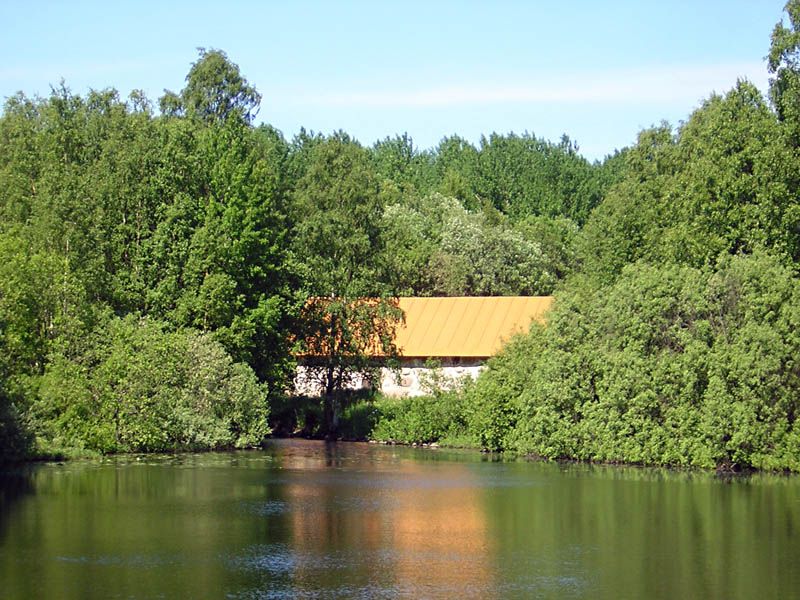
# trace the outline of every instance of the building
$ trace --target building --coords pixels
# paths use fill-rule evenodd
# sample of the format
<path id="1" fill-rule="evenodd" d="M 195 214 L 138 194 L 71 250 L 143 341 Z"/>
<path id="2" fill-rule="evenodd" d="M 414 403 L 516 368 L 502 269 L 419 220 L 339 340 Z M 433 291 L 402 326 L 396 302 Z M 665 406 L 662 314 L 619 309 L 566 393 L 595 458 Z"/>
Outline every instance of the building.
<path id="1" fill-rule="evenodd" d="M 497 353 L 505 342 L 515 334 L 527 331 L 533 321 L 542 322 L 552 303 L 552 296 L 539 297 L 402 297 L 398 299 L 399 307 L 405 315 L 404 322 L 396 328 L 394 342 L 399 354 L 399 369 L 382 368 L 380 386 L 383 393 L 392 396 L 416 396 L 425 394 L 434 379 L 446 385 L 465 377 L 475 378 L 483 368 L 487 359 Z M 298 393 L 317 394 L 304 366 L 300 363 L 295 383 Z M 352 386 L 361 387 L 368 383 L 357 379 Z"/>

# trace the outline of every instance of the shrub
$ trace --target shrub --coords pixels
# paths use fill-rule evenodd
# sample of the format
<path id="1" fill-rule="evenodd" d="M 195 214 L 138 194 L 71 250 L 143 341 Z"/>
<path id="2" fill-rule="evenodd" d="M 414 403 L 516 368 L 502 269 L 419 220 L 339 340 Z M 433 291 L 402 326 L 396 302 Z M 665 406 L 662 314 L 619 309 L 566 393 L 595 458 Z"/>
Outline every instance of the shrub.
<path id="1" fill-rule="evenodd" d="M 87 449 L 103 453 L 244 447 L 259 444 L 268 432 L 266 390 L 248 366 L 234 362 L 221 346 L 207 335 L 190 330 L 168 332 L 157 322 L 129 317 L 124 319 L 111 318 L 93 332 L 85 350 L 74 352 L 59 351 L 52 357 L 42 378 L 38 396 L 29 413 L 30 424 L 37 435 L 40 449 L 67 448 Z"/>
<path id="2" fill-rule="evenodd" d="M 381 415 L 370 436 L 377 440 L 410 444 L 419 443 L 445 442 L 450 437 L 462 437 L 466 427 L 461 390 L 440 391 L 431 395 L 406 398 L 384 398 L 377 404 Z"/>
<path id="3" fill-rule="evenodd" d="M 464 397 L 469 432 L 487 448 L 506 449 L 553 458 L 564 457 L 603 461 L 729 468 L 800 469 L 797 416 L 800 404 L 800 282 L 780 260 L 762 251 L 752 255 L 725 256 L 711 269 L 638 263 L 624 268 L 616 282 L 597 291 L 574 279 L 572 288 L 559 294 L 546 328 L 534 327 L 529 335 L 508 345 Z"/>

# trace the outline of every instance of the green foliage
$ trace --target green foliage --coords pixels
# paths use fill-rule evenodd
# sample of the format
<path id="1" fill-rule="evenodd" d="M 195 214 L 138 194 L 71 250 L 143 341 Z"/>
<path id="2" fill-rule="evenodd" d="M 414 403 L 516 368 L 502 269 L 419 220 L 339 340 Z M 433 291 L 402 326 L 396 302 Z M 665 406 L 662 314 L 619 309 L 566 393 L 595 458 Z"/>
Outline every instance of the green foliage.
<path id="1" fill-rule="evenodd" d="M 789 18 L 788 26 L 781 21 L 775 25 L 771 37 L 771 44 L 769 53 L 767 57 L 769 72 L 774 76 L 770 81 L 770 96 L 780 119 L 788 124 L 794 145 L 797 146 L 800 133 L 800 103 L 800 41 L 800 4 L 795 0 L 789 0 L 784 9 Z"/>
<path id="2" fill-rule="evenodd" d="M 47 251 L 35 251 L 25 239 L 17 235 L 0 233 L 0 460 L 23 457 L 29 449 L 30 439 L 25 427 L 24 415 L 37 390 L 37 379 L 44 371 L 49 351 L 59 336 L 68 335 L 81 330 L 83 321 L 89 317 L 83 304 L 83 291 L 69 270 L 67 262 Z"/>
<path id="3" fill-rule="evenodd" d="M 530 387 L 533 374 L 531 370 L 532 364 L 543 350 L 543 339 L 544 327 L 535 324 L 530 335 L 513 337 L 501 352 L 489 361 L 487 371 L 478 379 L 478 384 L 468 387 L 463 397 L 465 420 L 468 431 L 479 447 L 491 450 L 500 450 L 514 447 L 516 430 L 521 416 L 520 396 Z"/>
<path id="4" fill-rule="evenodd" d="M 663 124 L 659 127 L 643 131 L 639 134 L 638 142 L 625 156 L 626 167 L 624 178 L 610 189 L 603 201 L 592 213 L 576 242 L 578 257 L 584 271 L 604 284 L 614 279 L 625 265 L 638 259 L 656 254 L 651 248 L 660 238 L 664 207 L 672 208 L 671 203 L 663 198 L 668 188 L 663 181 L 670 177 L 675 168 L 673 158 L 675 141 L 670 126 Z"/>
<path id="5" fill-rule="evenodd" d="M 129 317 L 123 320 L 111 318 L 81 343 L 83 349 L 64 349 L 53 354 L 41 381 L 38 396 L 29 411 L 30 423 L 41 449 L 82 448 L 103 453 L 246 447 L 259 444 L 267 434 L 268 407 L 265 387 L 258 383 L 252 370 L 242 363 L 234 363 L 221 346 L 208 336 L 187 330 L 170 334 L 158 323 Z"/>
<path id="6" fill-rule="evenodd" d="M 557 271 L 567 272 L 572 256 L 564 244 L 570 244 L 567 220 L 558 221 L 545 217 L 532 217 L 517 229 L 502 215 L 491 209 L 475 213 L 466 209 L 455 199 L 433 194 L 411 203 L 390 205 L 384 211 L 382 228 L 386 251 L 386 275 L 400 295 L 436 295 L 459 296 L 490 295 L 542 295 L 551 292 L 555 285 Z M 543 250 L 539 240 L 547 244 L 547 254 Z"/>
<path id="7" fill-rule="evenodd" d="M 537 243 L 529 241 L 508 227 L 491 224 L 483 213 L 475 215 L 462 211 L 451 216 L 443 225 L 439 253 L 433 257 L 432 271 L 437 291 L 446 295 L 536 295 L 552 288 L 554 281 L 546 268 L 544 258 Z"/>
<path id="8" fill-rule="evenodd" d="M 429 265 L 432 257 L 436 251 L 440 241 L 439 222 L 440 214 L 430 215 L 407 204 L 391 204 L 385 208 L 382 217 L 382 227 L 384 236 L 386 263 L 385 272 L 392 288 L 401 296 L 420 296 L 429 294 L 434 287 L 433 278 Z"/>
<path id="9" fill-rule="evenodd" d="M 434 190 L 446 196 L 457 198 L 466 208 L 473 209 L 477 208 L 480 204 L 478 184 L 479 174 L 479 154 L 477 149 L 464 139 L 457 136 L 451 136 L 442 140 L 436 150 L 434 157 L 434 163 L 437 185 Z"/>
<path id="10" fill-rule="evenodd" d="M 528 242 L 537 244 L 540 248 L 548 278 L 553 284 L 566 278 L 574 268 L 577 262 L 576 243 L 580 229 L 575 222 L 567 218 L 559 217 L 554 218 L 539 216 L 532 216 L 524 219 L 516 225 L 515 230 Z M 552 288 L 544 286 L 539 290 L 539 294 L 548 294 L 552 292 Z"/>
<path id="11" fill-rule="evenodd" d="M 577 145 L 564 135 L 559 144 L 553 144 L 526 133 L 520 136 L 513 134 L 502 136 L 495 134 L 482 140 L 478 163 L 479 175 L 478 194 L 489 201 L 498 209 L 516 219 L 532 215 L 542 215 L 552 217 L 566 217 L 581 223 L 586 219 L 591 209 L 599 203 L 602 197 L 602 188 L 592 166 L 577 153 Z"/>
<path id="12" fill-rule="evenodd" d="M 657 267 L 640 263 L 624 268 L 617 282 L 598 293 L 579 285 L 559 295 L 546 328 L 534 327 L 530 335 L 509 345 L 465 397 L 470 406 L 468 426 L 485 447 L 510 449 L 551 458 L 570 457 L 587 460 L 727 468 L 798 469 L 796 417 L 800 395 L 800 373 L 796 361 L 800 348 L 797 322 L 800 317 L 800 283 L 780 261 L 761 251 L 752 256 L 723 257 L 713 269 L 701 270 L 688 267 Z"/>
<path id="13" fill-rule="evenodd" d="M 298 436 L 306 438 L 319 438 L 326 437 L 328 433 L 324 419 L 324 409 L 318 396 L 286 395 L 272 402 L 270 414 L 270 425 L 275 436 Z M 380 398 L 372 389 L 362 389 L 358 390 L 345 390 L 338 395 L 340 410 L 337 438 L 346 440 L 363 441 L 369 439 L 371 432 L 381 417 Z"/>
<path id="14" fill-rule="evenodd" d="M 436 179 L 433 166 L 434 156 L 429 152 L 420 153 L 414 145 L 410 136 L 406 133 L 401 136 L 389 137 L 376 143 L 373 147 L 371 153 L 377 174 L 384 180 L 384 187 L 388 190 L 392 189 L 389 183 L 394 184 L 396 193 L 401 197 L 411 197 L 430 189 L 434 184 Z"/>
<path id="15" fill-rule="evenodd" d="M 164 114 L 175 116 L 184 114 L 210 124 L 236 120 L 249 124 L 255 116 L 262 96 L 241 75 L 238 66 L 230 61 L 222 50 L 198 48 L 199 58 L 192 66 L 186 78 L 186 85 L 179 95 L 168 91 L 159 103 Z"/>
<path id="16" fill-rule="evenodd" d="M 294 215 L 296 220 L 294 248 L 302 266 L 307 298 L 298 326 L 298 353 L 311 357 L 307 367 L 311 378 L 317 380 L 324 395 L 325 424 L 330 436 L 336 435 L 341 407 L 339 396 L 351 381 L 364 377 L 370 379 L 377 365 L 371 358 L 376 352 L 384 356 L 394 355 L 393 330 L 402 317 L 395 300 L 389 298 L 391 290 L 381 279 L 384 258 L 381 225 L 383 206 L 379 182 L 367 151 L 344 135 L 336 135 L 312 145 L 304 164 L 304 172 L 294 191 Z"/>
<path id="17" fill-rule="evenodd" d="M 167 300 L 163 316 L 178 324 L 213 332 L 235 359 L 249 363 L 262 379 L 275 383 L 286 380 L 288 344 L 286 330 L 292 293 L 288 286 L 294 277 L 287 265 L 287 226 L 285 222 L 279 168 L 280 155 L 264 155 L 264 146 L 237 123 L 203 130 L 199 150 L 206 175 L 203 185 L 205 196 L 199 206 L 193 203 L 185 207 L 189 213 L 182 217 L 194 226 L 177 233 L 168 222 L 165 232 L 157 232 L 154 241 L 160 245 L 159 252 L 172 252 L 176 235 L 183 235 L 184 254 L 163 270 L 152 273 L 159 282 L 152 288 L 170 295 L 156 300 L 160 306 Z"/>
<path id="18" fill-rule="evenodd" d="M 343 439 L 348 440 L 362 441 L 370 439 L 371 433 L 374 430 L 382 415 L 379 403 L 373 398 L 347 403 L 342 410 L 341 423 L 339 429 L 339 434 Z"/>
<path id="19" fill-rule="evenodd" d="M 312 295 L 353 298 L 381 295 L 379 274 L 382 251 L 381 231 L 379 226 L 383 208 L 380 193 L 379 182 L 372 167 L 368 152 L 344 135 L 337 135 L 313 145 L 310 150 L 304 172 L 294 191 L 295 251 L 305 268 L 305 280 Z"/>
<path id="20" fill-rule="evenodd" d="M 471 416 L 469 403 L 464 402 L 464 396 L 471 390 L 472 378 L 467 375 L 462 378 L 454 378 L 446 375 L 442 370 L 439 362 L 429 358 L 425 365 L 429 373 L 420 375 L 420 382 L 424 395 L 415 397 L 397 398 L 379 396 L 374 409 L 374 423 L 369 434 L 370 439 L 385 442 L 409 444 L 437 443 L 441 445 L 464 447 L 474 447 L 478 445 L 474 436 L 468 430 L 467 425 Z"/>
<path id="21" fill-rule="evenodd" d="M 407 444 L 440 442 L 446 444 L 449 439 L 463 439 L 465 428 L 464 406 L 460 394 L 455 390 L 430 395 L 400 399 L 384 398 L 376 405 L 380 413 L 380 418 L 371 433 L 370 438 L 381 441 Z"/>
<path id="22" fill-rule="evenodd" d="M 527 133 L 500 135 L 495 133 L 483 139 L 478 148 L 458 136 L 445 137 L 434 151 L 419 152 L 407 135 L 388 138 L 375 144 L 372 153 L 377 170 L 384 179 L 392 183 L 401 200 L 411 200 L 436 192 L 456 199 L 469 211 L 492 206 L 515 222 L 530 216 L 546 216 L 552 218 L 567 218 L 582 224 L 602 198 L 605 190 L 619 178 L 619 161 L 614 157 L 603 164 L 591 164 L 579 155 L 577 145 L 565 136 L 557 143 L 552 143 Z"/>
<path id="23" fill-rule="evenodd" d="M 610 283 L 626 264 L 642 259 L 658 263 L 667 262 L 701 267 L 713 265 L 720 253 L 752 252 L 759 247 L 765 247 L 796 260 L 800 259 L 800 205 L 792 191 L 798 187 L 798 161 L 794 150 L 787 144 L 782 127 L 754 86 L 741 82 L 724 96 L 711 96 L 675 134 L 667 125 L 640 133 L 638 144 L 624 155 L 627 165 L 624 176 L 609 192 L 605 200 L 593 213 L 583 230 L 578 243 L 580 260 L 585 271 L 603 283 Z"/>

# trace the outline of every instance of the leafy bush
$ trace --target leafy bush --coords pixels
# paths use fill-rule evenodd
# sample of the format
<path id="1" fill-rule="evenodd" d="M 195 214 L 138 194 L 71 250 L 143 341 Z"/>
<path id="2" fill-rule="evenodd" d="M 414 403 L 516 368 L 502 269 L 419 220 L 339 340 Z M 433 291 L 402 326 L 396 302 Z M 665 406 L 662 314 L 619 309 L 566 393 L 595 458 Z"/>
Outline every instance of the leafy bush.
<path id="1" fill-rule="evenodd" d="M 463 411 L 466 425 L 476 445 L 489 450 L 497 450 L 513 447 L 512 438 L 520 418 L 520 409 L 518 399 L 531 382 L 531 363 L 541 352 L 543 327 L 534 324 L 532 335 L 514 337 L 501 353 L 489 360 L 488 370 L 479 378 L 479 384 L 470 386 L 466 389 L 463 399 Z"/>
<path id="2" fill-rule="evenodd" d="M 270 417 L 270 425 L 275 435 L 282 436 L 299 436 L 309 438 L 320 438 L 328 434 L 324 420 L 324 398 L 317 396 L 304 396 L 284 395 L 273 401 Z M 375 401 L 374 390 L 360 389 L 358 390 L 342 390 L 337 395 L 337 403 L 342 407 L 336 436 L 346 440 L 367 440 L 381 413 Z"/>
<path id="3" fill-rule="evenodd" d="M 344 440 L 367 440 L 382 416 L 381 410 L 378 404 L 372 399 L 367 399 L 347 405 L 343 409 L 338 433 Z"/>
<path id="4" fill-rule="evenodd" d="M 254 446 L 268 434 L 266 390 L 246 364 L 235 363 L 219 344 L 206 335 L 190 330 L 167 332 L 160 323 L 128 317 L 124 319 L 111 318 L 87 340 L 85 350 L 72 354 L 63 349 L 53 356 L 41 380 L 38 397 L 31 407 L 29 418 L 41 449 L 82 448 L 103 453 Z"/>
<path id="5" fill-rule="evenodd" d="M 409 444 L 416 443 L 446 442 L 449 438 L 463 438 L 465 427 L 464 404 L 459 390 L 445 391 L 426 396 L 403 398 L 384 398 L 376 405 L 380 412 L 380 417 L 370 436 L 376 440 Z"/>
<path id="6" fill-rule="evenodd" d="M 800 406 L 800 283 L 780 260 L 762 251 L 750 256 L 724 256 L 713 269 L 637 264 L 625 267 L 616 283 L 598 291 L 578 285 L 559 294 L 547 328 L 534 327 L 530 335 L 509 345 L 465 396 L 468 429 L 485 447 L 509 449 L 551 458 L 566 457 L 600 461 L 730 468 L 800 469 L 800 427 L 795 422 Z"/>

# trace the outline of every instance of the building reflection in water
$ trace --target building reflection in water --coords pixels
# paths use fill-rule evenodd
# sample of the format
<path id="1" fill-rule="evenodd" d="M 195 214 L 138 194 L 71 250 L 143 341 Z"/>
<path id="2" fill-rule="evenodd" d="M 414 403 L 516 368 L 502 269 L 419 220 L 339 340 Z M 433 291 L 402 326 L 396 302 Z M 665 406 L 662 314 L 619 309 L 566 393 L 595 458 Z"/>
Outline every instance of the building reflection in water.
<path id="1" fill-rule="evenodd" d="M 493 552 L 485 514 L 484 491 L 468 464 L 420 462 L 408 459 L 399 459 L 383 465 L 373 462 L 360 471 L 349 465 L 346 471 L 338 469 L 336 456 L 317 456 L 284 457 L 283 467 L 296 474 L 285 488 L 286 499 L 292 508 L 289 515 L 291 532 L 287 539 L 294 557 L 292 579 L 296 589 L 330 589 L 337 586 L 363 590 L 366 585 L 374 592 L 397 592 L 423 596 L 453 593 L 486 596 L 494 589 Z"/>

